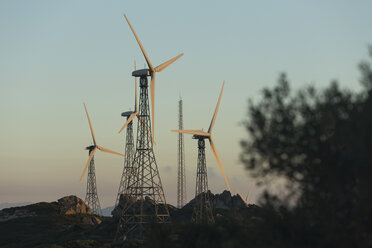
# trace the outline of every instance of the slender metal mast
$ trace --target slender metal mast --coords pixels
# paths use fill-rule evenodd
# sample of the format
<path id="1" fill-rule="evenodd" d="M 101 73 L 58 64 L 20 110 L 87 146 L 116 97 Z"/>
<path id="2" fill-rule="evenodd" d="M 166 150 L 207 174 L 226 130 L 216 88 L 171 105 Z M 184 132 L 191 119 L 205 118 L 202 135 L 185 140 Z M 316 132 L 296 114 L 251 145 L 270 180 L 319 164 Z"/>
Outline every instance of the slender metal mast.
<path id="1" fill-rule="evenodd" d="M 178 166 L 177 197 L 177 206 L 178 208 L 182 208 L 185 204 L 187 200 L 186 191 L 186 181 L 185 162 L 184 141 L 184 135 L 183 133 L 179 133 L 178 138 Z M 183 102 L 181 98 L 179 101 L 179 130 L 183 130 Z"/>

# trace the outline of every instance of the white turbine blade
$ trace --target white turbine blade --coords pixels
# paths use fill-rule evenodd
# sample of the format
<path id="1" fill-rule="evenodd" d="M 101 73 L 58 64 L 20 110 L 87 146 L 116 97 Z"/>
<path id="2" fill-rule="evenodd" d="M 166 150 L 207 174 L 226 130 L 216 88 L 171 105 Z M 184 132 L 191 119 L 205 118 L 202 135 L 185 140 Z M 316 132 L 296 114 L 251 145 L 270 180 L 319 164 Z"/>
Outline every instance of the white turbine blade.
<path id="1" fill-rule="evenodd" d="M 91 122 L 87 109 L 85 103 L 83 103 L 84 105 L 85 110 L 89 124 L 93 140 L 94 144 L 95 146 L 96 144 L 96 142 L 94 133 Z"/>
<path id="2" fill-rule="evenodd" d="M 222 87 L 218 101 L 213 117 L 209 128 L 208 131 L 208 133 L 211 133 L 214 125 L 215 121 L 218 111 L 221 99 L 221 98 L 223 91 L 225 82 L 224 80 Z"/>
<path id="3" fill-rule="evenodd" d="M 160 65 L 155 68 L 156 73 L 157 72 L 160 72 L 173 63 L 178 59 L 183 56 L 183 53 L 182 53 L 177 56 L 171 59 Z"/>
<path id="4" fill-rule="evenodd" d="M 248 193 L 246 198 L 246 202 L 248 203 L 251 193 L 253 186 L 253 182 L 251 182 L 249 186 Z"/>
<path id="5" fill-rule="evenodd" d="M 145 51 L 145 50 L 142 45 L 137 35 L 129 21 L 125 14 L 124 15 L 124 16 L 132 31 L 137 41 L 144 56 L 149 67 L 151 71 L 154 71 L 154 68 L 151 63 Z"/>
<path id="6" fill-rule="evenodd" d="M 147 128 L 143 121 L 142 122 L 142 118 L 137 114 L 137 117 L 139 121 L 145 129 L 148 135 L 152 140 L 152 143 L 155 144 L 155 142 L 153 138 L 153 137 L 150 132 Z"/>
<path id="7" fill-rule="evenodd" d="M 129 118 L 128 118 L 126 122 L 123 126 L 119 131 L 119 133 L 133 120 L 136 115 L 136 113 L 132 113 Z"/>
<path id="8" fill-rule="evenodd" d="M 154 124 L 154 119 L 155 99 L 155 77 L 156 73 L 154 71 L 151 77 L 150 89 L 151 91 L 151 104 L 152 112 L 151 110 L 152 118 L 152 140 L 154 140 L 153 136 L 154 136 L 155 131 Z"/>
<path id="9" fill-rule="evenodd" d="M 205 132 L 202 130 L 170 130 L 173 132 L 182 133 L 196 135 L 209 137 L 210 135 L 210 134 Z"/>
<path id="10" fill-rule="evenodd" d="M 209 139 L 211 147 L 213 154 L 214 154 L 219 166 L 222 173 L 224 177 L 224 179 L 229 191 L 231 192 L 230 186 L 227 179 L 225 172 L 221 163 L 215 147 L 212 137 L 209 138 Z"/>
<path id="11" fill-rule="evenodd" d="M 116 152 L 100 146 L 97 146 L 98 149 L 103 152 L 110 153 L 121 156 L 125 156 L 123 154 Z"/>
<path id="12" fill-rule="evenodd" d="M 91 152 L 85 167 L 82 174 L 80 178 L 80 182 L 81 181 L 85 173 L 88 168 L 93 157 L 96 150 L 96 148 L 94 148 Z"/>

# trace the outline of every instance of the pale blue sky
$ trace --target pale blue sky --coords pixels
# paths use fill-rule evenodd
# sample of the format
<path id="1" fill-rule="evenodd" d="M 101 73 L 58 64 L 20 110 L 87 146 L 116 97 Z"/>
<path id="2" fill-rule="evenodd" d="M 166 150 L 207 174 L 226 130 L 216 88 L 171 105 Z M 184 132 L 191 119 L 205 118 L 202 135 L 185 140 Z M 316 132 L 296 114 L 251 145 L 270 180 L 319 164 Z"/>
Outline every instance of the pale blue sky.
<path id="1" fill-rule="evenodd" d="M 0 7 L 0 202 L 51 201 L 68 194 L 76 194 L 84 199 L 86 181 L 78 182 L 88 154 L 83 148 L 91 143 L 88 125 L 81 102 L 86 101 L 99 144 L 122 152 L 124 136 L 116 134 L 123 121 L 119 114 L 133 107 L 133 79 L 131 75 L 134 58 L 140 68 L 145 62 L 138 46 L 122 15 L 126 13 L 138 34 L 153 64 L 157 65 L 182 52 L 186 53 L 181 59 L 157 75 L 156 102 L 156 155 L 168 202 L 176 204 L 176 177 L 177 135 L 168 131 L 177 127 L 177 103 L 180 91 L 184 100 L 184 127 L 188 129 L 207 129 L 215 107 L 222 82 L 227 81 L 214 131 L 214 139 L 232 187 L 238 189 L 245 195 L 248 189 L 249 179 L 238 159 L 240 150 L 239 140 L 246 135 L 239 124 L 245 115 L 247 97 L 256 98 L 262 88 L 274 84 L 280 72 L 287 72 L 294 88 L 298 89 L 309 83 L 322 87 L 337 78 L 343 86 L 357 90 L 359 86 L 357 64 L 367 56 L 367 44 L 372 43 L 372 1 L 156 1 L 2 1 Z M 122 169 L 122 159 L 97 152 L 96 161 L 98 189 L 103 207 L 114 203 Z M 185 135 L 188 191 L 189 200 L 194 194 L 196 157 L 196 141 Z M 221 192 L 225 186 L 217 164 L 208 147 L 207 162 L 210 173 L 210 187 L 213 192 Z"/>

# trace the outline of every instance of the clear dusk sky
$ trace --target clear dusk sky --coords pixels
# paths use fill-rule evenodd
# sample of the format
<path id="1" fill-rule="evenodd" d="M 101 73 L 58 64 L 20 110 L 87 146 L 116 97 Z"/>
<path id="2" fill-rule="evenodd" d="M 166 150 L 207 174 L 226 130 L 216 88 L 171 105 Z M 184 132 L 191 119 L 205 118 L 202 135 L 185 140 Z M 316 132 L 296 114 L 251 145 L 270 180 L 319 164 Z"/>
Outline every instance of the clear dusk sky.
<path id="1" fill-rule="evenodd" d="M 123 153 L 125 135 L 117 133 L 123 123 L 120 113 L 134 108 L 134 79 L 131 75 L 134 59 L 139 69 L 144 66 L 145 60 L 123 16 L 125 12 L 140 38 L 153 64 L 158 65 L 182 52 L 184 56 L 165 70 L 157 74 L 155 131 L 157 144 L 154 149 L 167 200 L 170 204 L 176 204 L 177 150 L 177 134 L 169 132 L 178 126 L 178 100 L 181 93 L 184 103 L 184 129 L 208 129 L 223 80 L 226 84 L 214 130 L 214 141 L 232 187 L 246 195 L 250 179 L 239 160 L 239 141 L 247 135 L 240 124 L 246 114 L 248 98 L 257 99 L 262 88 L 274 85 L 280 72 L 287 72 L 293 89 L 298 89 L 309 83 L 323 88 L 333 79 L 338 79 L 342 86 L 355 90 L 359 89 L 357 64 L 367 57 L 367 45 L 372 43 L 372 2 L 367 0 L 353 1 L 301 1 L 295 0 L 269 1 L 24 1 L 1 0 L 0 5 L 0 202 L 53 201 L 63 196 L 73 194 L 85 199 L 86 177 L 80 183 L 79 178 L 89 154 L 84 148 L 92 143 L 88 124 L 83 107 L 83 101 L 87 104 L 98 144 Z M 97 151 L 95 156 L 98 191 L 102 208 L 114 204 L 123 167 L 122 158 Z M 197 148 L 196 141 L 185 135 L 188 200 L 194 197 Z M 226 186 L 208 144 L 206 148 L 210 190 L 219 194 Z M 251 202 L 258 198 L 255 193 Z"/>

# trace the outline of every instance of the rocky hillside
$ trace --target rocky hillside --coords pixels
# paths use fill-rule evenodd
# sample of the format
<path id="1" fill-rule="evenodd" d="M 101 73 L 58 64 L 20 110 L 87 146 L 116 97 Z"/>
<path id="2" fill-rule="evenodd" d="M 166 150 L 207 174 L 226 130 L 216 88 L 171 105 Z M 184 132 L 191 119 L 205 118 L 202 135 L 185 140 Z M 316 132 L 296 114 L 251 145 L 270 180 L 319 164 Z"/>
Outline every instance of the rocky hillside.
<path id="1" fill-rule="evenodd" d="M 239 210 L 243 209 L 247 207 L 240 197 L 237 195 L 231 195 L 230 191 L 225 191 L 220 194 L 214 194 L 208 191 L 209 198 L 211 202 L 211 206 L 214 211 L 220 215 L 229 210 Z M 183 208 L 179 209 L 169 204 L 168 205 L 168 209 L 173 221 L 186 221 L 191 219 L 192 213 L 196 203 L 196 197 L 187 204 Z M 131 201 L 132 200 L 122 195 L 117 206 L 112 212 L 113 219 L 117 219 L 120 215 L 122 211 L 123 207 L 127 201 Z M 144 212 L 150 212 L 154 209 L 153 205 L 154 205 L 153 201 L 146 197 L 144 204 Z"/>
<path id="2" fill-rule="evenodd" d="M 89 247 L 82 244 L 90 244 L 94 246 L 93 244 L 102 245 L 111 240 L 112 224 L 109 219 L 102 217 L 94 216 L 88 206 L 79 198 L 75 196 L 66 196 L 55 202 L 42 202 L 25 206 L 4 209 L 0 211 L 0 231 L 1 235 L 0 242 L 0 247 L 49 247 L 56 245 L 55 247 Z"/>
<path id="3" fill-rule="evenodd" d="M 87 205 L 79 198 L 75 196 L 66 196 L 54 202 L 42 202 L 25 206 L 4 209 L 0 211 L 0 247 L 53 247 L 57 248 L 64 247 L 109 247 L 114 237 L 117 225 L 117 221 L 123 206 L 128 198 L 121 197 L 119 206 L 112 211 L 114 217 L 95 216 Z M 227 190 L 220 194 L 214 194 L 208 192 L 215 215 L 221 217 L 230 218 L 228 213 L 249 210 L 238 196 L 232 196 Z M 172 226 L 171 230 L 179 230 L 181 234 L 185 223 L 189 227 L 193 209 L 197 200 L 193 199 L 186 205 L 182 209 L 178 209 L 171 205 L 167 205 L 171 216 Z M 154 202 L 147 198 L 144 204 L 144 211 L 152 211 Z"/>

